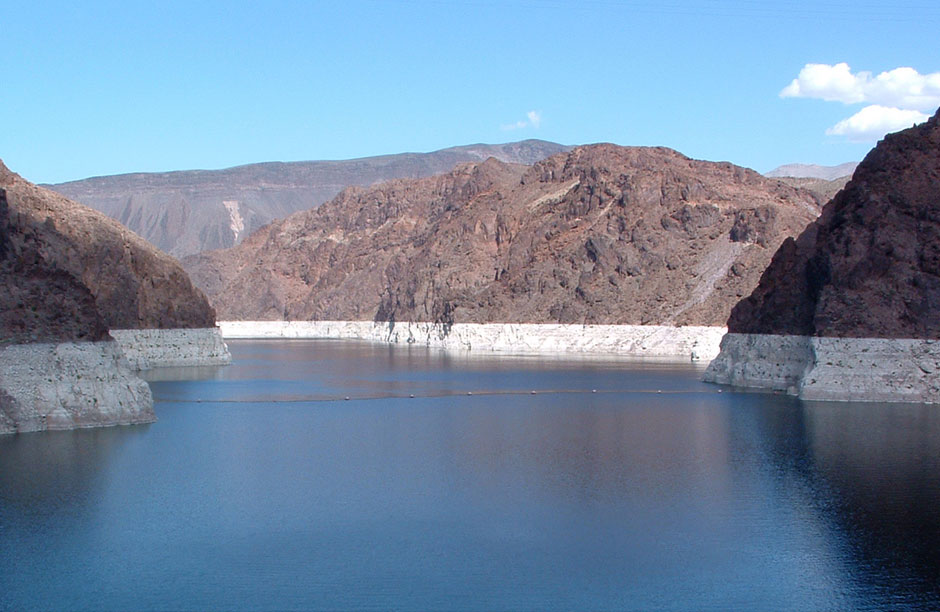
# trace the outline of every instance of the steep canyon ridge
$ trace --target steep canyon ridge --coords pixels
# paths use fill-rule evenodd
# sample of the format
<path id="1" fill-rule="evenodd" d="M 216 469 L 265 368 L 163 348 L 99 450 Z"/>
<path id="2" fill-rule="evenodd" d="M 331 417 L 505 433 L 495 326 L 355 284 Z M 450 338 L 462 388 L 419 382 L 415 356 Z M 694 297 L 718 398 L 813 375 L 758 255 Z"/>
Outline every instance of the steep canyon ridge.
<path id="1" fill-rule="evenodd" d="M 600 144 L 579 147 L 527 166 L 492 160 L 461 165 L 449 173 L 422 179 L 396 180 L 368 188 L 351 187 L 315 210 L 300 212 L 257 231 L 235 248 L 187 257 L 182 261 L 197 285 L 207 292 L 222 319 L 261 320 L 310 320 L 427 321 L 446 327 L 455 323 L 526 323 L 723 325 L 733 304 L 752 291 L 772 254 L 786 237 L 796 235 L 820 213 L 820 197 L 731 164 L 696 161 L 669 149 Z"/>
<path id="2" fill-rule="evenodd" d="M 164 251 L 178 257 L 212 249 L 231 247 L 268 222 L 319 205 L 351 185 L 366 186 L 396 178 L 420 178 L 448 171 L 459 163 L 484 160 L 492 156 L 506 162 L 530 164 L 570 147 L 544 141 L 528 140 L 498 145 L 479 144 L 454 147 L 429 153 L 406 153 L 339 161 L 277 162 L 258 163 L 221 170 L 197 170 L 156 173 L 139 173 L 91 178 L 48 186 L 53 190 L 111 216 Z"/>

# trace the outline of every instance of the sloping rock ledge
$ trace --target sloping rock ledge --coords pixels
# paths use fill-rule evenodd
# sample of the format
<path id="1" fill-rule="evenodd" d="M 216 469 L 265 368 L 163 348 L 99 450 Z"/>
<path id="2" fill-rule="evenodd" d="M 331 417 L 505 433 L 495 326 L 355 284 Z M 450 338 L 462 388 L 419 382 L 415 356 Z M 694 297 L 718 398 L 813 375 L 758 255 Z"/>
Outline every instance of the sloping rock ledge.
<path id="1" fill-rule="evenodd" d="M 721 340 L 721 352 L 707 368 L 704 378 L 707 382 L 780 391 L 809 400 L 940 403 L 940 341 L 926 339 L 848 338 L 729 333 Z"/>
<path id="2" fill-rule="evenodd" d="M 314 338 L 357 339 L 396 344 L 414 344 L 431 347 L 458 350 L 489 351 L 522 354 L 557 353 L 580 354 L 612 354 L 690 360 L 709 360 L 717 355 L 721 338 L 727 329 L 721 327 L 689 326 L 530 324 L 509 324 L 495 323 L 481 324 L 459 323 L 448 325 L 424 322 L 323 321 L 220 321 L 218 325 L 224 338 Z"/>
<path id="3" fill-rule="evenodd" d="M 87 427 L 147 423 L 155 421 L 150 387 L 128 367 L 115 341 L 89 342 L 36 343 L 11 345 L 0 349 L 0 433 L 8 433 L 68 429 Z"/>

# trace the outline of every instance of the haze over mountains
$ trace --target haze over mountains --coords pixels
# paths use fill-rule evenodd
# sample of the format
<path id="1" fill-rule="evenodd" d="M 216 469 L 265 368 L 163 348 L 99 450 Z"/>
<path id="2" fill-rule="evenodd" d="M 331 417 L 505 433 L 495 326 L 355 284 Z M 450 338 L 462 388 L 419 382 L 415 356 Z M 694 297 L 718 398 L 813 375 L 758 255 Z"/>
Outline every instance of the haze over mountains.
<path id="1" fill-rule="evenodd" d="M 764 175 L 773 178 L 788 177 L 821 179 L 830 181 L 845 177 L 850 177 L 858 166 L 858 162 L 848 162 L 834 166 L 826 166 L 814 164 L 795 163 L 782 165 L 766 173 Z"/>
<path id="2" fill-rule="evenodd" d="M 297 213 L 256 233 L 235 248 L 188 257 L 182 261 L 197 285 L 207 292 L 223 319 L 429 321 L 446 325 L 456 322 L 489 322 L 724 325 L 732 304 L 752 290 L 777 246 L 788 236 L 796 235 L 817 216 L 821 203 L 818 196 L 731 164 L 693 160 L 671 149 L 604 145 L 581 146 L 526 167 L 494 160 L 461 165 L 447 174 L 421 179 L 401 179 L 368 188 L 351 187 L 320 208 Z"/>
<path id="3" fill-rule="evenodd" d="M 178 257 L 206 250 L 230 247 L 240 242 L 252 232 L 275 219 L 319 205 L 351 185 L 369 185 L 396 178 L 419 178 L 449 171 L 458 163 L 484 160 L 491 157 L 510 163 L 530 164 L 571 147 L 539 140 L 526 140 L 498 145 L 481 144 L 453 147 L 429 153 L 407 153 L 338 161 L 276 162 L 253 164 L 221 170 L 197 170 L 156 173 L 139 173 L 91 178 L 48 186 L 53 190 L 104 213 L 119 221 L 164 251 Z"/>

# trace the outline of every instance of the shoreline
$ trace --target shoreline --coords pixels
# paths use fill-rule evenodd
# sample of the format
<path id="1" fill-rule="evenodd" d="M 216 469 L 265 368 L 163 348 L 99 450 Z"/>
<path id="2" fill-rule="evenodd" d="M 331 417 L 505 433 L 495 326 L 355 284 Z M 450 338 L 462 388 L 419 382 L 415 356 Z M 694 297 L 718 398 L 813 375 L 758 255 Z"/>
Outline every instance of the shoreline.
<path id="1" fill-rule="evenodd" d="M 355 339 L 387 344 L 404 344 L 463 351 L 479 351 L 528 355 L 549 354 L 584 354 L 668 358 L 689 361 L 708 361 L 718 355 L 721 339 L 727 330 L 723 327 L 701 326 L 543 324 L 511 323 L 459 323 L 448 326 L 427 322 L 319 321 L 219 321 L 218 326 L 224 339 L 263 339 L 286 338 L 309 339 Z"/>

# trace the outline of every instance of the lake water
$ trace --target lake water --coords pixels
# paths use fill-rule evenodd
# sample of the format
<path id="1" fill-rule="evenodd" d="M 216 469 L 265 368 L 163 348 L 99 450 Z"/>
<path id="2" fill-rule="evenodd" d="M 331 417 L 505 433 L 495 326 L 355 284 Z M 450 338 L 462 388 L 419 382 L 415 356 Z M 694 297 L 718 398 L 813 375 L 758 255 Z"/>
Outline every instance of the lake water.
<path id="1" fill-rule="evenodd" d="M 198 609 L 513 610 L 940 609 L 940 406 L 807 402 L 773 394 L 735 393 L 699 382 L 700 367 L 625 361 L 454 355 L 432 350 L 332 341 L 232 341 L 233 366 L 175 372 L 192 380 L 151 382 L 159 420 L 155 425 L 0 436 L 0 609 Z"/>

